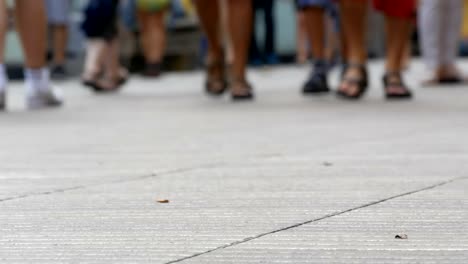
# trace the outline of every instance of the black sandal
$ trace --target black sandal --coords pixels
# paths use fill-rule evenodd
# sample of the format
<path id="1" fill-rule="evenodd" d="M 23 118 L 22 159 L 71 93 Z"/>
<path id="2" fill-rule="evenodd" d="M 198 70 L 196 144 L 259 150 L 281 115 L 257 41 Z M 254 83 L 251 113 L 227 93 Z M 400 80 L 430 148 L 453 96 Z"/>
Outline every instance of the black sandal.
<path id="1" fill-rule="evenodd" d="M 127 70 L 125 68 L 121 68 L 119 72 L 119 75 L 117 79 L 116 78 L 118 86 L 122 86 L 126 84 L 129 78 L 129 74 Z"/>
<path id="2" fill-rule="evenodd" d="M 107 93 L 114 92 L 118 91 L 121 87 L 121 86 L 125 85 L 128 80 L 128 74 L 125 70 L 120 70 L 119 76 L 115 78 L 116 79 L 112 81 L 116 84 L 111 87 L 106 87 L 99 82 L 102 78 L 103 77 L 103 73 L 101 71 L 93 74 L 91 78 L 87 79 L 88 78 L 82 78 L 82 84 L 87 87 L 91 88 L 94 92 L 99 93 Z"/>
<path id="3" fill-rule="evenodd" d="M 107 87 L 101 84 L 99 81 L 95 80 L 84 80 L 82 81 L 83 85 L 84 85 L 90 88 L 96 93 L 109 93 L 118 91 L 121 87 L 120 80 L 116 80 L 116 85 L 115 85 L 111 87 Z"/>
<path id="4" fill-rule="evenodd" d="M 385 95 L 386 99 L 391 100 L 398 100 L 411 99 L 413 96 L 411 91 L 404 83 L 401 74 L 398 72 L 389 72 L 384 75 L 383 80 Z M 393 93 L 389 92 L 389 88 L 393 88 L 397 87 L 402 89 L 404 93 Z"/>
<path id="5" fill-rule="evenodd" d="M 249 101 L 254 99 L 253 89 L 251 85 L 244 79 L 236 79 L 231 82 L 231 97 L 232 101 L 237 102 L 245 101 Z M 233 92 L 232 87 L 232 86 L 236 86 L 234 85 L 242 86 L 242 91 L 241 93 L 237 93 Z"/>
<path id="6" fill-rule="evenodd" d="M 98 86 L 98 80 L 102 77 L 102 73 L 101 72 L 97 72 L 90 75 L 92 76 L 89 78 L 85 78 L 83 74 L 82 80 L 82 85 L 89 88 L 94 89 L 95 89 L 96 86 Z"/>
<path id="7" fill-rule="evenodd" d="M 464 82 L 462 78 L 458 76 L 452 76 L 450 77 L 443 77 L 438 79 L 438 83 L 440 84 L 449 85 L 455 85 L 460 84 Z"/>
<path id="8" fill-rule="evenodd" d="M 357 93 L 353 94 L 349 94 L 339 89 L 338 88 L 337 95 L 340 97 L 346 99 L 354 100 L 359 99 L 364 95 L 367 90 L 368 86 L 368 74 L 365 66 L 364 65 L 354 64 L 347 64 L 344 69 L 343 72 L 340 87 L 344 84 L 351 85 L 356 85 L 358 89 Z M 361 78 L 352 78 L 346 77 L 346 74 L 348 70 L 353 68 L 358 69 L 360 72 Z"/>
<path id="9" fill-rule="evenodd" d="M 228 88 L 228 84 L 225 75 L 225 64 L 224 59 L 212 62 L 207 64 L 207 78 L 205 84 L 205 91 L 208 95 L 215 96 L 220 96 L 224 94 Z M 216 71 L 220 71 L 220 76 L 216 76 Z"/>

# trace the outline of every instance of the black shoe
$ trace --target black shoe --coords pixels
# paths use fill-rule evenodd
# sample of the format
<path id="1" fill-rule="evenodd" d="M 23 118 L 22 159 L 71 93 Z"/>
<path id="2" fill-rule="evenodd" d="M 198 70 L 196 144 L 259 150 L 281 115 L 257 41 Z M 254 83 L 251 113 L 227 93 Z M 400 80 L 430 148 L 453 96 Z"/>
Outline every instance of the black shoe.
<path id="1" fill-rule="evenodd" d="M 328 93 L 330 92 L 330 89 L 328 85 L 327 78 L 325 75 L 321 74 L 313 74 L 307 81 L 304 85 L 302 91 L 304 95 L 314 95 Z"/>
<path id="2" fill-rule="evenodd" d="M 66 69 L 63 65 L 56 65 L 52 67 L 51 74 L 52 79 L 62 80 L 66 78 L 67 78 L 68 75 Z"/>
<path id="3" fill-rule="evenodd" d="M 330 92 L 330 89 L 328 85 L 327 76 L 327 63 L 323 61 L 318 61 L 314 63 L 314 68 L 309 78 L 304 85 L 302 91 L 304 95 L 313 95 L 322 94 Z"/>
<path id="4" fill-rule="evenodd" d="M 159 77 L 161 74 L 161 69 L 162 67 L 160 63 L 148 63 L 146 66 L 144 72 L 143 70 L 143 75 L 146 77 L 155 78 Z"/>
<path id="5" fill-rule="evenodd" d="M 233 102 L 237 102 L 248 101 L 254 100 L 254 96 L 253 93 L 247 93 L 249 94 L 239 95 L 231 95 L 231 99 Z"/>

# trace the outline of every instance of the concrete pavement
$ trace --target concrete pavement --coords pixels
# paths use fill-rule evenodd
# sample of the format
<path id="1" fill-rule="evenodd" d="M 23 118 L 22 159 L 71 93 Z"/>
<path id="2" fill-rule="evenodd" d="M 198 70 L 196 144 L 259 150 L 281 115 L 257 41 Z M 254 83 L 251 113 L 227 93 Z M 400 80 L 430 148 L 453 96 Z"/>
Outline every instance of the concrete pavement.
<path id="1" fill-rule="evenodd" d="M 0 114 L 0 263 L 467 263 L 468 254 L 468 87 L 419 88 L 423 74 L 422 65 L 416 61 L 408 73 L 408 83 L 415 88 L 417 97 L 413 102 L 387 102 L 383 101 L 380 80 L 382 62 L 373 62 L 370 68 L 373 76 L 371 92 L 361 103 L 343 102 L 333 97 L 303 98 L 298 92 L 308 70 L 303 67 L 284 67 L 251 72 L 258 98 L 255 103 L 233 104 L 226 99 L 214 100 L 200 94 L 203 75 L 199 72 L 167 75 L 157 82 L 135 77 L 119 95 L 96 96 L 83 89 L 74 81 L 62 83 L 68 95 L 67 107 L 57 111 L 28 112 L 23 110 L 20 84 L 12 84 L 10 114 Z M 397 234 L 408 234 L 407 240 L 394 239 Z M 332 79 L 334 84 L 338 73 L 334 71 Z M 166 198 L 170 203 L 157 203 Z"/>

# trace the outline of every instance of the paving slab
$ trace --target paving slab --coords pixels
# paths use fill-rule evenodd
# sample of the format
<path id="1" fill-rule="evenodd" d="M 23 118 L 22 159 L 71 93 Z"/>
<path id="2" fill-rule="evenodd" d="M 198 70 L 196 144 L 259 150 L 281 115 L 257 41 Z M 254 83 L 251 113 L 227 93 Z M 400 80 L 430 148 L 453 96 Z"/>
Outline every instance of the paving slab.
<path id="1" fill-rule="evenodd" d="M 440 187 L 397 198 L 374 205 L 306 224 L 212 252 L 184 261 L 184 263 L 465 263 L 468 259 L 468 200 L 465 193 L 468 188 L 468 179 L 463 179 Z M 397 235 L 406 239 L 395 239 Z"/>
<path id="2" fill-rule="evenodd" d="M 298 91 L 309 69 L 302 67 L 278 67 L 252 71 L 252 80 L 258 86 L 256 103 L 230 104 L 227 99 L 213 100 L 200 93 L 203 76 L 200 72 L 169 74 L 157 81 L 134 78 L 122 93 L 111 96 L 96 96 L 83 89 L 74 80 L 62 83 L 68 94 L 67 107 L 57 111 L 28 112 L 24 110 L 20 85 L 12 84 L 10 112 L 0 116 L 0 263 L 167 263 L 176 262 L 215 263 L 222 260 L 233 263 L 312 262 L 311 255 L 319 256 L 318 262 L 366 261 L 376 263 L 394 260 L 393 250 L 401 249 L 399 261 L 411 263 L 416 259 L 458 261 L 465 256 L 466 238 L 462 233 L 466 226 L 466 210 L 456 211 L 454 207 L 466 209 L 467 194 L 464 190 L 468 168 L 468 103 L 468 89 L 461 87 L 420 88 L 423 66 L 417 61 L 407 74 L 409 83 L 415 88 L 418 97 L 412 102 L 391 103 L 383 101 L 379 76 L 382 71 L 382 62 L 373 62 L 370 67 L 373 78 L 370 94 L 361 103 L 343 102 L 332 96 L 304 99 Z M 394 240 L 386 244 L 387 234 L 413 231 L 409 239 L 416 237 L 423 247 L 413 244 L 407 248 L 392 247 Z M 429 231 L 440 232 L 442 223 L 454 238 L 443 237 L 442 244 L 428 243 Z M 425 223 L 429 211 L 441 216 L 417 232 L 411 227 Z M 390 210 L 399 207 L 402 213 L 416 218 L 405 226 L 399 213 Z M 311 220 L 310 227 L 325 223 L 317 230 L 297 231 L 308 227 Z M 156 202 L 165 199 L 171 200 L 167 205 Z M 338 70 L 331 74 L 335 85 Z M 376 227 L 382 227 L 383 233 L 375 234 Z M 375 245 L 365 238 L 375 236 Z M 325 247 L 331 235 L 331 248 Z M 257 237 L 246 243 L 236 244 Z"/>

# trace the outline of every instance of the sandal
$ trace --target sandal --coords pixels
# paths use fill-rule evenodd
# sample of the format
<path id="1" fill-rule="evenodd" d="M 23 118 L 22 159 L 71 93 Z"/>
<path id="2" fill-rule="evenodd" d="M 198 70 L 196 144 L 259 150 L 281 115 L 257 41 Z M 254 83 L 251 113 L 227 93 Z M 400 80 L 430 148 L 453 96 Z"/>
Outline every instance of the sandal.
<path id="1" fill-rule="evenodd" d="M 99 93 L 106 93 L 117 92 L 121 87 L 118 80 L 116 80 L 112 82 L 111 81 L 107 82 L 105 81 L 101 81 L 89 82 L 90 85 L 94 92 Z"/>
<path id="2" fill-rule="evenodd" d="M 231 99 L 238 102 L 245 101 L 253 100 L 254 99 L 254 95 L 252 91 L 253 90 L 251 85 L 244 79 L 235 79 L 235 80 L 231 82 Z M 232 88 L 235 87 L 234 89 Z"/>
<path id="3" fill-rule="evenodd" d="M 389 72 L 384 75 L 383 79 L 385 94 L 386 99 L 392 100 L 393 99 L 411 99 L 412 97 L 412 92 L 403 82 L 401 74 L 398 72 Z M 393 88 L 394 90 L 395 88 L 400 89 L 401 92 L 393 92 L 389 91 Z"/>
<path id="4" fill-rule="evenodd" d="M 93 78 L 89 79 L 83 78 L 82 80 L 82 84 L 92 89 L 94 92 L 99 93 L 104 93 L 113 92 L 117 91 L 126 80 L 126 78 L 124 82 L 122 78 L 115 79 L 113 83 L 111 84 L 102 81 L 101 79 L 97 79 Z"/>
<path id="5" fill-rule="evenodd" d="M 123 68 L 122 67 L 119 71 L 119 75 L 116 80 L 118 85 L 119 86 L 123 86 L 127 82 L 129 78 L 129 74 L 127 69 Z"/>
<path id="6" fill-rule="evenodd" d="M 205 84 L 205 91 L 208 95 L 217 96 L 224 94 L 228 86 L 225 75 L 225 64 L 224 59 L 218 61 L 214 61 L 207 64 L 207 78 Z"/>
<path id="7" fill-rule="evenodd" d="M 83 86 L 85 86 L 94 89 L 95 86 L 97 86 L 98 81 L 102 76 L 102 72 L 94 72 L 90 74 L 89 73 L 89 77 L 85 77 L 87 76 L 86 72 L 82 77 L 82 82 Z"/>
<path id="8" fill-rule="evenodd" d="M 120 89 L 128 80 L 128 72 L 124 67 L 119 70 L 118 76 L 114 79 L 106 83 L 106 81 L 102 81 L 104 75 L 102 71 L 94 72 L 88 77 L 82 77 L 82 84 L 87 87 L 91 88 L 94 92 L 99 93 L 103 93 L 114 92 Z"/>
<path id="9" fill-rule="evenodd" d="M 449 77 L 443 77 L 438 80 L 438 83 L 441 84 L 460 84 L 464 82 L 464 81 L 461 77 L 457 76 L 453 76 Z"/>
<path id="10" fill-rule="evenodd" d="M 458 85 L 464 83 L 465 81 L 462 77 L 458 76 L 448 76 L 446 77 L 439 77 L 441 78 L 435 77 L 434 78 L 427 80 L 423 81 L 423 85 L 427 86 L 446 85 Z"/>
<path id="11" fill-rule="evenodd" d="M 347 64 L 343 72 L 340 86 L 336 94 L 342 98 L 354 100 L 359 99 L 364 95 L 367 90 L 368 86 L 368 74 L 366 69 L 364 65 L 354 64 Z M 350 69 L 357 69 L 360 73 L 360 78 L 352 77 L 347 77 L 346 75 Z M 341 88 L 345 86 L 356 86 L 357 90 L 356 92 L 351 94 Z"/>

